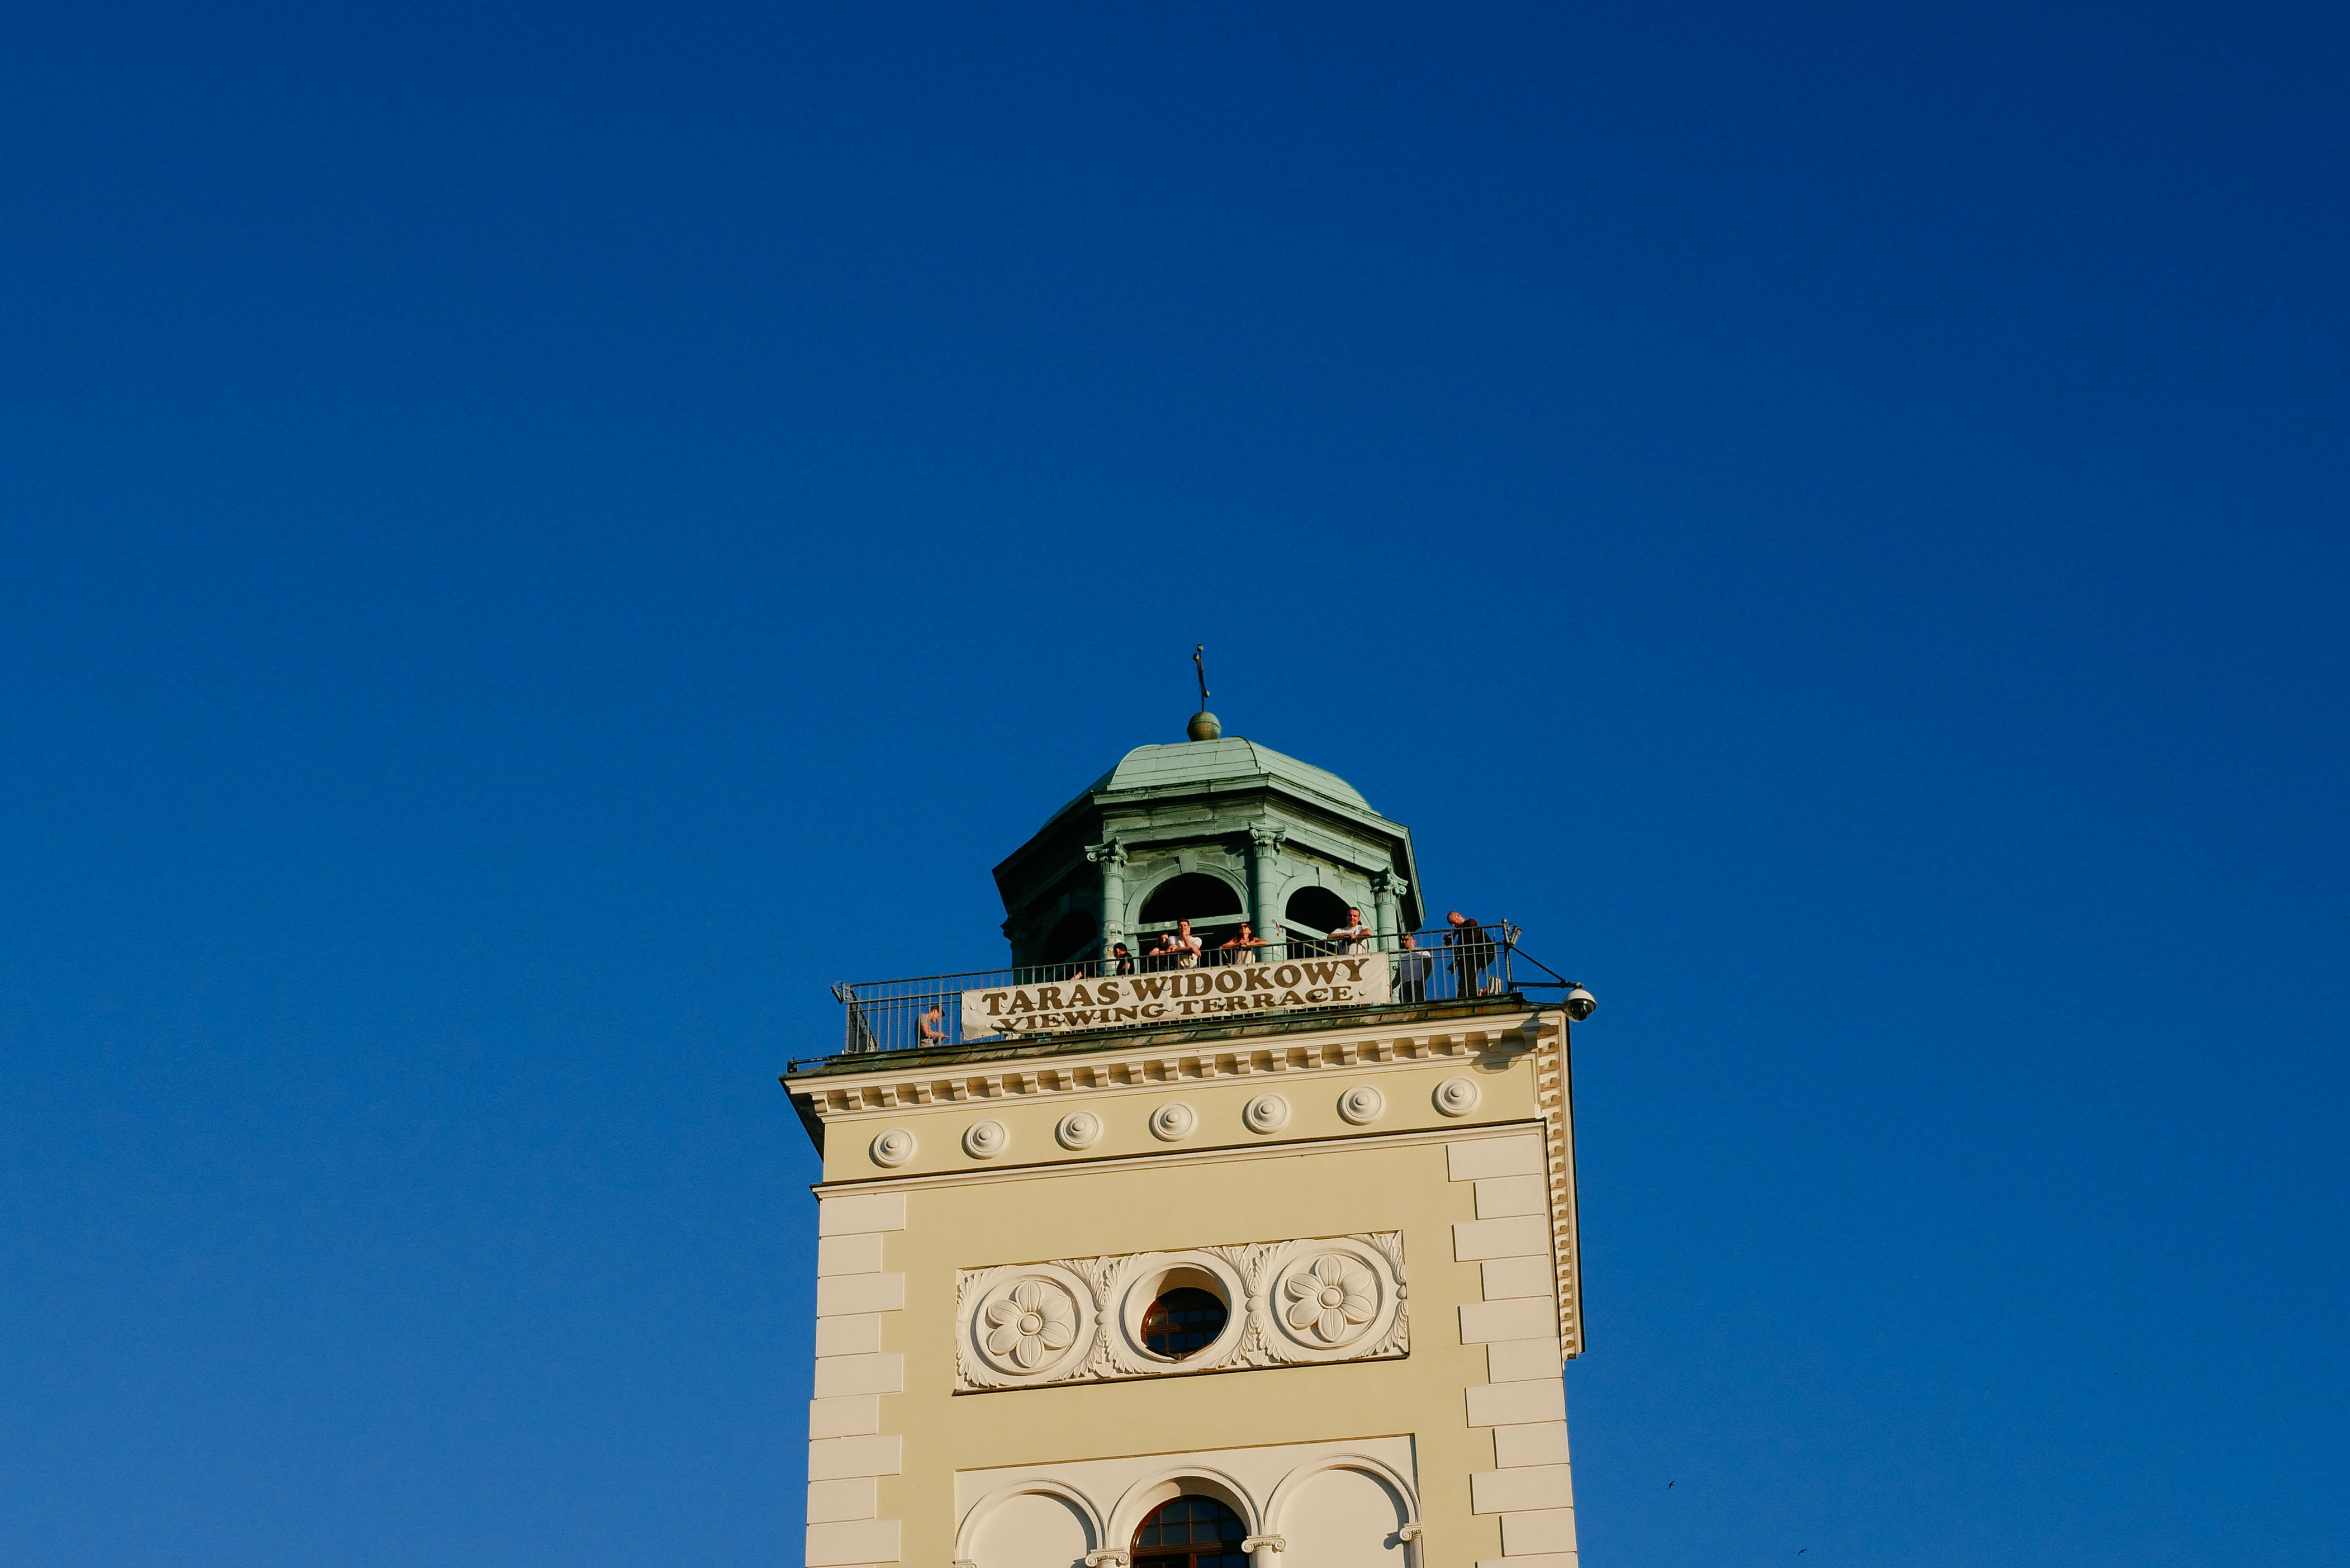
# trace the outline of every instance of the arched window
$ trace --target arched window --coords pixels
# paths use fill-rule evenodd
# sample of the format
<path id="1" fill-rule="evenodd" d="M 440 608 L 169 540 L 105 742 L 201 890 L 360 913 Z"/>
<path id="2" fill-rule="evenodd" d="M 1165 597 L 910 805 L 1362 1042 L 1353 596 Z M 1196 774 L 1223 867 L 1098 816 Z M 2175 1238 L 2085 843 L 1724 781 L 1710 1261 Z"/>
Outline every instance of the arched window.
<path id="1" fill-rule="evenodd" d="M 1348 905 L 1339 895 L 1325 888 L 1315 887 L 1298 890 L 1288 901 L 1285 912 L 1286 923 L 1320 936 L 1347 926 Z M 1312 944 L 1312 951 L 1326 950 L 1326 943 Z M 1309 944 L 1298 943 L 1293 953 L 1305 948 Z"/>
<path id="2" fill-rule="evenodd" d="M 1187 1494 L 1164 1502 L 1147 1515 L 1132 1542 L 1133 1568 L 1248 1568 L 1249 1558 L 1241 1546 L 1247 1534 L 1244 1523 L 1230 1507 L 1213 1498 Z"/>
<path id="3" fill-rule="evenodd" d="M 1157 929 L 1171 929 L 1178 920 L 1191 919 L 1194 932 L 1211 953 L 1224 940 L 1236 934 L 1243 910 L 1240 896 L 1229 882 L 1200 872 L 1177 875 L 1154 889 L 1144 905 L 1136 929 L 1138 937 L 1149 933 L 1149 944 L 1155 945 Z"/>
<path id="4" fill-rule="evenodd" d="M 1223 915 L 1239 916 L 1243 908 L 1239 893 L 1222 879 L 1201 873 L 1183 873 L 1154 888 L 1140 915 L 1141 923 L 1170 922 L 1188 918 L 1197 923 L 1204 919 Z"/>
<path id="5" fill-rule="evenodd" d="M 1044 966 L 1058 965 L 1084 956 L 1095 940 L 1097 929 L 1095 919 L 1090 910 L 1076 909 L 1068 911 L 1053 926 L 1043 945 L 1039 963 Z"/>

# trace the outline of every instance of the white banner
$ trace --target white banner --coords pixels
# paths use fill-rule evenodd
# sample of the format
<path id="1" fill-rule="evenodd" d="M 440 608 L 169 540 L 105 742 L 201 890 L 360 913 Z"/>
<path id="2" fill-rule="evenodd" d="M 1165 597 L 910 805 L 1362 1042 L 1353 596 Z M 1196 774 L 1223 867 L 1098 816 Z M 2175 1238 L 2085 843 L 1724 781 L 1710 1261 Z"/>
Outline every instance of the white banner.
<path id="1" fill-rule="evenodd" d="M 1024 987 L 962 992 L 961 1038 L 967 1040 L 1000 1033 L 1052 1033 L 1236 1014 L 1384 1002 L 1389 999 L 1392 955 L 1367 953 L 1273 962 L 1239 963 L 1128 975 L 1091 977 Z"/>

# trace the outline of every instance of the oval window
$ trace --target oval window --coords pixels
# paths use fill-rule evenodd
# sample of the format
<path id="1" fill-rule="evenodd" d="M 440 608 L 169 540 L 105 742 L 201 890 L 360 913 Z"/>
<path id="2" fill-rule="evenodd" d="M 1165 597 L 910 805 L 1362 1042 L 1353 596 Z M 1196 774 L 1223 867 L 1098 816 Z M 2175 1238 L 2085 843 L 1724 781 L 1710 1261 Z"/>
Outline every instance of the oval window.
<path id="1" fill-rule="evenodd" d="M 1168 1291 L 1154 1301 L 1144 1316 L 1142 1333 L 1145 1345 L 1153 1353 L 1177 1359 L 1186 1357 L 1213 1342 L 1223 1330 L 1229 1318 L 1225 1303 L 1211 1292 L 1195 1287 L 1181 1287 Z"/>

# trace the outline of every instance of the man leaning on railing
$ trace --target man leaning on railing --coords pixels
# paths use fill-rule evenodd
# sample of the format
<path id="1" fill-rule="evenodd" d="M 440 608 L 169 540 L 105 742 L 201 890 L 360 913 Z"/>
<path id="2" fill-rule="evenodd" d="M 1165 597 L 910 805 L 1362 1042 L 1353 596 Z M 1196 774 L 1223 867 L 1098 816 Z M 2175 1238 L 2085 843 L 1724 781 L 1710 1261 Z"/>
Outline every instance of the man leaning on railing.
<path id="1" fill-rule="evenodd" d="M 1203 946 L 1202 940 L 1194 934 L 1189 919 L 1179 920 L 1176 931 L 1161 933 L 1159 944 L 1147 952 L 1147 959 L 1164 961 L 1147 964 L 1149 969 L 1161 970 L 1168 968 L 1191 969 L 1198 967 Z"/>
<path id="2" fill-rule="evenodd" d="M 1226 955 L 1222 961 L 1228 963 L 1246 963 L 1257 961 L 1260 950 L 1268 945 L 1263 940 L 1255 936 L 1249 922 L 1244 921 L 1240 924 L 1238 935 L 1221 944 L 1218 951 Z"/>

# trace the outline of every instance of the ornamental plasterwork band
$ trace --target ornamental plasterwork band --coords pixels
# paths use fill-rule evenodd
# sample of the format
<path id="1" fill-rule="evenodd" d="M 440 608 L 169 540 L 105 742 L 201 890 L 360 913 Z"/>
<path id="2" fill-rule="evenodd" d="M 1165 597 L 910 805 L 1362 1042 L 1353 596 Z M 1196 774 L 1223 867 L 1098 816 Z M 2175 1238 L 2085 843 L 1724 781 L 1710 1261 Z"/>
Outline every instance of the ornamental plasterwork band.
<path id="1" fill-rule="evenodd" d="M 972 1392 L 1335 1362 L 1400 1358 L 1409 1354 L 1407 1288 L 1400 1231 L 1067 1260 L 959 1271 L 956 1330 L 957 1391 Z M 1210 1282 L 1233 1309 L 1215 1341 L 1180 1360 L 1152 1352 L 1142 1337 L 1145 1314 L 1165 1288 Z"/>
<path id="2" fill-rule="evenodd" d="M 1480 1055 L 1488 1050 L 1523 1051 L 1537 1044 L 1526 1028 L 1545 1026 L 1538 1013 L 1522 1024 L 1454 1033 L 1430 1033 L 1263 1047 L 1153 1052 L 1055 1065 L 1030 1065 L 951 1076 L 937 1075 L 801 1087 L 801 1093 L 820 1118 L 919 1106 L 1128 1087 L 1144 1088 L 1271 1074 L 1376 1064 L 1404 1065 Z"/>

